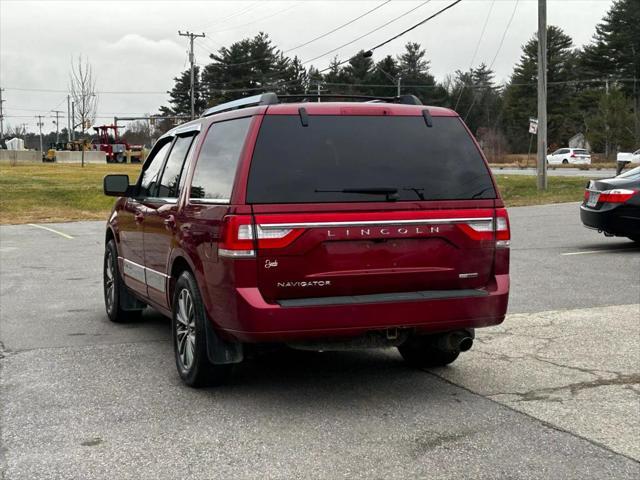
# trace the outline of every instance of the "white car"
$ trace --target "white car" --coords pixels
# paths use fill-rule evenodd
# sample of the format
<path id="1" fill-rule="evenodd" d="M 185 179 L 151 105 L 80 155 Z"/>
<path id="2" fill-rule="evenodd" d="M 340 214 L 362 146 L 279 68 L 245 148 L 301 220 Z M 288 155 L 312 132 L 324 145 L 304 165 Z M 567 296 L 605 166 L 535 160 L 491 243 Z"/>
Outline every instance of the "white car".
<path id="1" fill-rule="evenodd" d="M 639 149 L 632 153 L 625 152 L 621 152 L 617 154 L 617 161 L 619 162 L 634 163 L 640 163 L 640 149 Z"/>
<path id="2" fill-rule="evenodd" d="M 591 157 L 587 150 L 576 148 L 561 148 L 551 154 L 547 155 L 547 163 L 551 165 L 562 164 L 578 164 L 582 165 L 587 164 L 591 164 Z"/>

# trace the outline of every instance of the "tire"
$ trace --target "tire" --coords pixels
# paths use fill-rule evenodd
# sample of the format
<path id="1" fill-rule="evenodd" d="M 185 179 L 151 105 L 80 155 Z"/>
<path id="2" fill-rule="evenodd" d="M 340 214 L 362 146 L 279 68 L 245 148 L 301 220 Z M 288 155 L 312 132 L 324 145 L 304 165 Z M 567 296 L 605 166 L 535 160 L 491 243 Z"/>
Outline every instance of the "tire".
<path id="1" fill-rule="evenodd" d="M 414 367 L 420 368 L 431 367 L 445 366 L 455 361 L 459 357 L 459 352 L 455 351 L 447 351 L 439 349 L 434 345 L 430 336 L 417 336 L 411 338 L 401 345 L 397 347 L 405 362 Z"/>
<path id="2" fill-rule="evenodd" d="M 115 242 L 112 238 L 107 243 L 105 247 L 105 253 L 103 267 L 103 286 L 105 305 L 107 316 L 112 322 L 119 323 L 126 323 L 138 320 L 141 316 L 143 308 L 129 309 L 124 310 L 123 306 L 128 305 L 142 305 L 128 290 L 121 278 L 118 265 L 118 257 Z"/>
<path id="3" fill-rule="evenodd" d="M 562 162 L 563 165 L 567 165 L 569 163 L 567 159 L 563 159 Z"/>
<path id="4" fill-rule="evenodd" d="M 206 315 L 202 299 L 194 277 L 190 272 L 185 271 L 179 277 L 176 283 L 173 303 L 172 330 L 172 335 L 176 365 L 180 377 L 185 384 L 195 388 L 199 387 L 221 385 L 229 380 L 233 368 L 233 364 L 215 365 L 209 361 L 207 350 L 206 327 L 205 322 L 209 321 Z"/>

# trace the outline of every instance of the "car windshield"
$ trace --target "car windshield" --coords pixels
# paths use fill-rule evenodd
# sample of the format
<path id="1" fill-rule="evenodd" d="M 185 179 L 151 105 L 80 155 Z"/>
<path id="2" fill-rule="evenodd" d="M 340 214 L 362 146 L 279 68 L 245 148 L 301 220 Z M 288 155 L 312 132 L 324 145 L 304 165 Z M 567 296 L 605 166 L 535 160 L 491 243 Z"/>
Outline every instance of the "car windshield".
<path id="1" fill-rule="evenodd" d="M 618 178 L 632 178 L 639 177 L 640 179 L 640 167 L 636 167 L 631 170 L 628 171 L 619 175 L 618 174 Z"/>

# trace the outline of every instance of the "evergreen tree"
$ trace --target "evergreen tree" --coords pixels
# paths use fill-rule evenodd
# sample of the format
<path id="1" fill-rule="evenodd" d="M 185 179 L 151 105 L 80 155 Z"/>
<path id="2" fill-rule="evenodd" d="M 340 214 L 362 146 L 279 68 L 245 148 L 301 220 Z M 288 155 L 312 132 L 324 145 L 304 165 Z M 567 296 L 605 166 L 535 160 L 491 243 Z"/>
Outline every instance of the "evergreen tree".
<path id="1" fill-rule="evenodd" d="M 405 52 L 398 57 L 399 68 L 399 72 L 402 78 L 402 94 L 412 94 L 417 96 L 424 104 L 437 105 L 444 105 L 447 101 L 447 93 L 443 86 L 437 84 L 434 77 L 429 71 L 430 62 L 425 59 L 426 51 L 421 48 L 420 44 L 414 42 L 410 42 L 405 45 Z M 411 85 L 425 85 L 420 87 L 411 87 Z M 406 88 L 404 85 L 410 85 Z"/>
<path id="2" fill-rule="evenodd" d="M 617 85 L 627 97 L 633 99 L 635 115 L 633 120 L 635 140 L 636 144 L 640 143 L 640 0 L 616 0 L 600 24 L 596 25 L 596 32 L 593 38 L 593 43 L 585 47 L 581 59 L 581 65 L 586 76 L 594 78 L 622 78 L 626 80 Z M 605 88 L 605 84 L 599 84 L 600 88 Z"/>
<path id="3" fill-rule="evenodd" d="M 611 159 L 615 159 L 615 154 L 618 149 L 634 149 L 633 114 L 631 100 L 626 97 L 621 89 L 613 89 L 609 92 L 601 91 L 596 114 L 587 120 L 587 137 L 593 148 L 602 151 L 606 151 Z"/>
<path id="4" fill-rule="evenodd" d="M 186 69 L 179 77 L 174 78 L 175 84 L 172 90 L 167 92 L 170 97 L 169 102 L 170 106 L 164 106 L 159 109 L 164 116 L 183 115 L 191 115 L 190 84 L 190 70 Z M 200 69 L 197 65 L 194 69 L 195 103 L 194 101 L 196 114 L 202 112 L 206 106 L 206 102 L 204 98 L 204 93 L 202 90 L 200 78 Z"/>
<path id="5" fill-rule="evenodd" d="M 570 81 L 577 80 L 577 56 L 573 46 L 572 39 L 556 26 L 549 26 L 547 32 L 547 82 L 548 143 L 550 150 L 554 146 L 565 146 L 568 140 L 576 133 L 584 129 L 582 118 L 578 110 L 575 96 L 576 86 Z M 528 124 L 529 117 L 537 117 L 537 55 L 538 41 L 535 35 L 523 48 L 523 53 L 519 62 L 515 67 L 504 96 L 504 128 L 514 152 L 526 152 L 529 143 Z"/>
<path id="6" fill-rule="evenodd" d="M 399 67 L 397 61 L 390 55 L 377 62 L 370 77 L 370 82 L 375 85 L 389 85 L 389 87 L 376 87 L 372 89 L 373 94 L 379 96 L 395 96 L 397 93 L 397 88 L 396 83 L 400 73 Z"/>

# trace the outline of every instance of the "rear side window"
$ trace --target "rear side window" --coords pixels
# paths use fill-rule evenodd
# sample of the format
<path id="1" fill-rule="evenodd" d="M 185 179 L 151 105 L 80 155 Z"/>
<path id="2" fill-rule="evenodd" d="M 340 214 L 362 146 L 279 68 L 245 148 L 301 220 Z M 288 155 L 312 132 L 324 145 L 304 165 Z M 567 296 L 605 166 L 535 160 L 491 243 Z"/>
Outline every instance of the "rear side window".
<path id="1" fill-rule="evenodd" d="M 496 194 L 489 172 L 475 144 L 459 119 L 455 117 L 433 117 L 433 126 L 429 128 L 422 117 L 376 116 L 310 116 L 308 127 L 302 127 L 299 116 L 267 115 L 263 121 L 253 156 L 248 184 L 247 199 L 248 203 L 297 203 L 387 201 L 386 195 L 341 192 L 345 189 L 352 190 L 390 188 L 397 189 L 398 201 L 488 198 L 495 198 Z"/>
<path id="2" fill-rule="evenodd" d="M 169 155 L 158 188 L 157 196 L 163 198 L 177 198 L 179 193 L 179 187 L 180 179 L 186 157 L 194 137 L 192 136 L 177 137 Z"/>
<path id="3" fill-rule="evenodd" d="M 250 123 L 252 117 L 246 117 L 213 124 L 209 129 L 198 158 L 193 177 L 190 197 L 194 199 L 229 199 L 230 197 L 238 161 L 243 147 Z"/>

